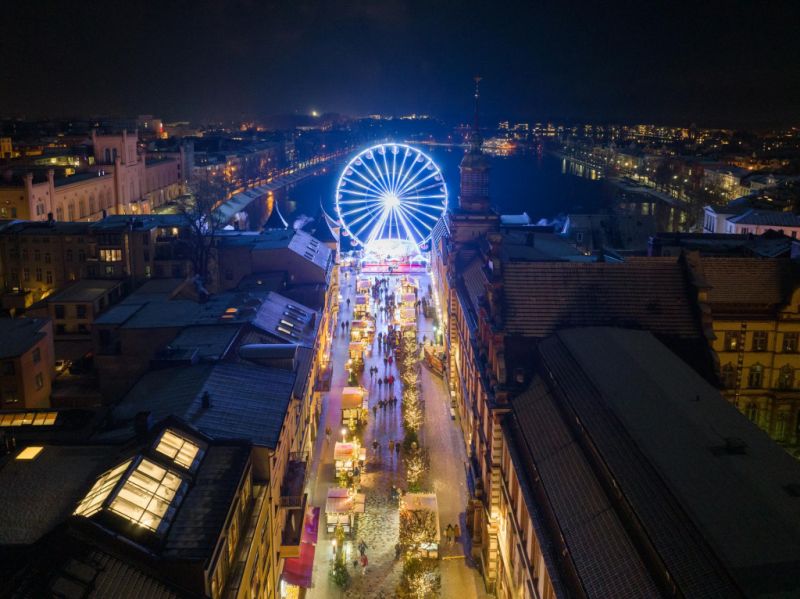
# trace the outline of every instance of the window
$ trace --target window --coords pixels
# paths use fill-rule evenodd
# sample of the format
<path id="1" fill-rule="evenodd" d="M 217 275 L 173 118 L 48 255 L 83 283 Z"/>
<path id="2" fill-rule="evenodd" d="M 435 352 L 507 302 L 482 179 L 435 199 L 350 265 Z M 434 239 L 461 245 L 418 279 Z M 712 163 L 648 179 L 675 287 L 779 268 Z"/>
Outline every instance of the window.
<path id="1" fill-rule="evenodd" d="M 2 374 L 7 376 L 10 375 L 14 375 L 15 371 L 15 367 L 13 361 L 5 361 L 2 365 Z"/>
<path id="2" fill-rule="evenodd" d="M 41 259 L 41 253 L 39 249 L 35 249 L 34 252 L 34 261 L 39 262 Z"/>
<path id="3" fill-rule="evenodd" d="M 794 384 L 794 370 L 791 365 L 787 364 L 780 369 L 779 376 L 778 387 L 784 390 L 793 388 Z"/>
<path id="4" fill-rule="evenodd" d="M 724 340 L 724 347 L 725 351 L 737 351 L 739 347 L 739 343 L 740 335 L 738 332 L 726 332 Z"/>
<path id="5" fill-rule="evenodd" d="M 132 461 L 128 460 L 100 476 L 87 494 L 81 501 L 74 512 L 77 515 L 88 517 L 97 512 L 101 509 L 103 503 Z"/>
<path id="6" fill-rule="evenodd" d="M 43 272 L 41 268 L 37 267 L 35 270 L 35 278 L 37 282 L 41 282 L 43 279 Z"/>
<path id="7" fill-rule="evenodd" d="M 768 331 L 754 331 L 753 334 L 752 347 L 752 351 L 756 351 L 760 352 L 767 351 L 768 339 Z"/>
<path id="8" fill-rule="evenodd" d="M 41 352 L 40 348 L 36 348 L 32 353 L 32 357 L 33 361 L 34 364 L 38 364 L 41 360 Z"/>
<path id="9" fill-rule="evenodd" d="M 66 261 L 71 262 L 74 260 L 74 256 L 73 251 L 72 249 L 67 249 L 65 253 L 65 257 Z"/>
<path id="10" fill-rule="evenodd" d="M 795 332 L 791 333 L 783 333 L 783 342 L 782 351 L 785 353 L 796 353 L 798 346 L 798 333 Z"/>
<path id="11" fill-rule="evenodd" d="M 28 250 L 23 248 L 21 252 L 22 260 L 28 261 Z"/>
<path id="12" fill-rule="evenodd" d="M 29 461 L 35 459 L 43 450 L 43 446 L 30 446 L 25 448 L 16 456 L 15 460 L 20 460 Z"/>
<path id="13" fill-rule="evenodd" d="M 763 367 L 759 364 L 754 364 L 750 369 L 748 379 L 748 386 L 751 388 L 759 388 L 762 386 L 763 376 Z"/>
<path id="14" fill-rule="evenodd" d="M 122 259 L 121 253 L 121 249 L 100 249 L 100 260 L 104 262 L 108 262 L 121 261 Z"/>
<path id="15" fill-rule="evenodd" d="M 84 262 L 86 261 L 86 254 L 84 250 L 82 249 L 81 248 L 78 252 L 78 256 L 79 262 L 83 263 Z"/>
<path id="16" fill-rule="evenodd" d="M 30 281 L 30 269 L 28 268 L 23 268 L 23 281 L 28 282 Z"/>
<path id="17" fill-rule="evenodd" d="M 52 271 L 47 270 L 45 274 L 45 281 L 48 285 L 53 283 L 53 275 Z"/>
<path id="18" fill-rule="evenodd" d="M 134 471 L 130 474 L 109 506 L 110 510 L 125 518 L 150 530 L 157 532 L 164 526 L 168 524 L 174 512 L 173 499 L 177 502 L 182 498 L 183 484 L 181 477 L 147 459 L 142 459 Z"/>
<path id="19" fill-rule="evenodd" d="M 724 388 L 729 389 L 734 389 L 736 382 L 736 369 L 731 363 L 727 363 L 722 367 L 721 372 L 721 381 Z"/>
<path id="20" fill-rule="evenodd" d="M 58 319 L 64 319 L 65 317 L 65 311 L 66 313 L 65 305 L 60 304 L 56 304 L 58 305 L 55 305 L 55 317 Z"/>
<path id="21" fill-rule="evenodd" d="M 202 451 L 200 446 L 182 435 L 171 429 L 167 429 L 162 435 L 157 444 L 155 450 L 172 459 L 175 464 L 187 469 L 191 469 L 198 457 L 202 456 Z"/>
<path id="22" fill-rule="evenodd" d="M 755 402 L 751 402 L 746 406 L 745 414 L 750 421 L 757 423 L 758 417 L 758 407 Z"/>
<path id="23" fill-rule="evenodd" d="M 4 389 L 3 394 L 3 402 L 6 404 L 14 404 L 19 403 L 20 400 L 17 388 L 13 386 L 11 386 Z"/>
<path id="24" fill-rule="evenodd" d="M 84 319 L 87 318 L 87 309 L 86 305 L 82 305 L 78 304 L 80 305 L 76 305 L 76 317 L 80 319 Z"/>
<path id="25" fill-rule="evenodd" d="M 46 264 L 50 264 L 51 262 L 51 254 L 48 252 L 44 254 L 44 263 Z"/>
<path id="26" fill-rule="evenodd" d="M 785 440 L 788 416 L 786 412 L 782 411 L 777 414 L 774 432 L 773 436 L 776 440 L 781 441 Z"/>
<path id="27" fill-rule="evenodd" d="M 35 375 L 35 385 L 37 390 L 41 390 L 44 386 L 44 382 L 42 373 L 39 373 Z"/>

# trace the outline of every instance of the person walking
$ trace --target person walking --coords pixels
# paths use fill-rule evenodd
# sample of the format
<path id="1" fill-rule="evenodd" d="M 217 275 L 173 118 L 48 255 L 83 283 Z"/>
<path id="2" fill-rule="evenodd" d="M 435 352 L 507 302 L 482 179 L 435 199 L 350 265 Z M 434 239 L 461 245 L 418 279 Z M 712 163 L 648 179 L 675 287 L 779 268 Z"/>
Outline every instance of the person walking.
<path id="1" fill-rule="evenodd" d="M 452 545 L 453 533 L 453 528 L 452 524 L 448 524 L 446 528 L 446 538 L 448 546 Z"/>
<path id="2" fill-rule="evenodd" d="M 331 432 L 331 430 L 329 426 L 325 428 L 325 436 L 326 444 L 330 444 Z"/>
<path id="3" fill-rule="evenodd" d="M 377 410 L 378 408 L 377 403 L 375 406 L 374 404 L 372 408 L 373 414 L 375 419 L 377 419 Z"/>
<path id="4" fill-rule="evenodd" d="M 346 300 L 346 304 L 348 309 L 349 309 L 351 301 L 349 297 Z"/>
<path id="5" fill-rule="evenodd" d="M 388 446 L 389 444 L 389 451 L 391 457 L 394 453 L 394 448 L 395 444 L 394 440 L 390 440 Z"/>
<path id="6" fill-rule="evenodd" d="M 376 438 L 375 440 L 373 440 L 372 444 L 374 455 L 378 455 L 379 443 Z"/>
<path id="7" fill-rule="evenodd" d="M 399 459 L 400 450 L 401 448 L 401 444 L 400 440 L 396 440 L 395 443 L 395 451 L 396 455 L 398 458 Z"/>
<path id="8" fill-rule="evenodd" d="M 383 378 L 379 377 L 378 380 L 379 392 L 381 388 L 383 383 Z"/>
<path id="9" fill-rule="evenodd" d="M 386 357 L 385 356 L 383 360 L 384 362 L 385 370 L 388 366 L 388 358 Z"/>
<path id="10" fill-rule="evenodd" d="M 461 535 L 460 528 L 458 523 L 457 522 L 454 526 L 453 535 L 454 533 L 454 539 L 457 540 L 459 539 Z"/>
<path id="11" fill-rule="evenodd" d="M 362 575 L 365 575 L 368 563 L 368 559 L 365 553 L 361 557 Z"/>
<path id="12" fill-rule="evenodd" d="M 366 555 L 366 551 L 368 548 L 367 544 L 365 542 L 362 537 L 358 545 L 360 556 L 362 556 Z"/>

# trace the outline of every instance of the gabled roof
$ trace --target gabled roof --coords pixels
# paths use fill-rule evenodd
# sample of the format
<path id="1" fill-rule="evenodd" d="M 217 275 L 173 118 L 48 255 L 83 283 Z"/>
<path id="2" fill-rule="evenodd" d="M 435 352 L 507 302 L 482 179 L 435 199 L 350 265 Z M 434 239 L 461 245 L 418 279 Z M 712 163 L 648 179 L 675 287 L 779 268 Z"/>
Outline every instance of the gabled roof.
<path id="1" fill-rule="evenodd" d="M 623 263 L 510 262 L 503 264 L 504 329 L 507 334 L 534 337 L 544 337 L 562 327 L 610 325 L 646 329 L 665 336 L 681 338 L 697 338 L 701 334 L 692 310 L 690 289 L 687 284 L 681 264 L 674 258 L 648 258 L 643 260 L 631 259 Z"/>
<path id="2" fill-rule="evenodd" d="M 729 217 L 728 222 L 740 225 L 768 226 L 781 227 L 800 227 L 800 215 L 789 212 L 775 211 L 769 211 L 752 209 L 738 215 Z"/>
<path id="3" fill-rule="evenodd" d="M 775 307 L 788 301 L 791 292 L 800 282 L 789 261 L 780 259 L 708 257 L 701 257 L 699 261 L 701 274 L 708 287 L 708 301 L 713 306 L 741 306 L 749 304 L 763 308 Z"/>
<path id="4" fill-rule="evenodd" d="M 70 446 L 44 445 L 42 451 L 32 460 L 14 460 L 20 449 L 7 457 L 0 467 L 0 545 L 33 544 L 71 514 L 80 498 L 92 484 L 94 477 L 108 467 L 118 452 L 117 448 L 105 446 Z"/>
<path id="5" fill-rule="evenodd" d="M 156 421 L 171 415 L 176 415 L 204 433 L 218 439 L 246 439 L 257 445 L 272 448 L 276 447 L 291 397 L 296 376 L 294 372 L 239 362 L 231 363 L 224 362 L 211 365 L 195 365 L 152 371 L 143 376 L 112 412 L 112 420 L 122 427 L 100 437 L 124 438 L 131 435 L 133 420 L 138 413 L 148 411 Z M 208 393 L 211 407 L 203 408 L 203 394 Z"/>
<path id="6" fill-rule="evenodd" d="M 0 358 L 8 358 L 19 357 L 30 349 L 38 342 L 46 336 L 42 330 L 47 323 L 49 319 L 35 318 L 0 318 Z"/>

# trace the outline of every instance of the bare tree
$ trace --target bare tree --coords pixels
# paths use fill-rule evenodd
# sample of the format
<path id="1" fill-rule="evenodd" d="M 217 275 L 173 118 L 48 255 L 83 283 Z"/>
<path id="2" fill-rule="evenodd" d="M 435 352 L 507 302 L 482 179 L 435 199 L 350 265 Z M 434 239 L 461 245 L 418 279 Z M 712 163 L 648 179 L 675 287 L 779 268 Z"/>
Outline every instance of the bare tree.
<path id="1" fill-rule="evenodd" d="M 202 176 L 195 179 L 190 185 L 191 193 L 182 201 L 177 206 L 178 213 L 183 216 L 188 234 L 187 242 L 190 248 L 190 258 L 195 275 L 200 277 L 201 282 L 207 282 L 209 275 L 209 265 L 215 245 L 218 232 L 225 224 L 218 210 L 219 206 L 226 201 L 230 190 L 230 184 L 221 176 Z"/>

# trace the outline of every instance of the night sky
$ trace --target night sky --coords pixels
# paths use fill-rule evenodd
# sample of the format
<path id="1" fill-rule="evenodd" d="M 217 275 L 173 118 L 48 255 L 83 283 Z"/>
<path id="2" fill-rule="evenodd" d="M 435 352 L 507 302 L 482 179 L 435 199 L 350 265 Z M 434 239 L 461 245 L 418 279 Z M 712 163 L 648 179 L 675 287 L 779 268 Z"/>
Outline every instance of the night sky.
<path id="1" fill-rule="evenodd" d="M 800 123 L 800 44 L 797 2 L 634 2 L 505 2 L 426 1 L 273 2 L 252 0 L 70 1 L 7 0 L 1 3 L 2 31 L 0 38 L 0 116 L 134 115 L 147 112 L 169 119 L 223 119 L 311 111 L 369 114 L 425 113 L 456 119 L 470 112 L 471 76 L 483 75 L 484 111 L 489 119 L 501 118 L 648 121 L 663 123 L 714 125 L 754 125 Z"/>

